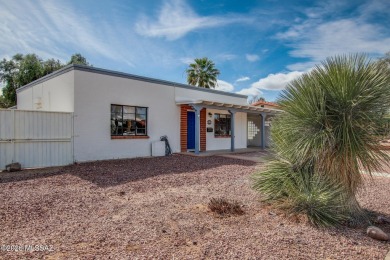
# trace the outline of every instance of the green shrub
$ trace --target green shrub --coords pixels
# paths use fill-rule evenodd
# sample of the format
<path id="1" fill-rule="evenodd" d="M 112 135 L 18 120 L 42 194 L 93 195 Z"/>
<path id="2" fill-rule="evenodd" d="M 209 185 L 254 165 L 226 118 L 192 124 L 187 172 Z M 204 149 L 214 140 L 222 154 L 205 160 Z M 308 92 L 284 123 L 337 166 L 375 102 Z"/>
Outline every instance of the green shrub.
<path id="1" fill-rule="evenodd" d="M 284 210 L 293 215 L 298 215 L 302 214 L 306 215 L 310 223 L 316 226 L 332 226 L 341 224 L 350 218 L 350 213 L 348 210 L 348 202 L 345 190 L 341 185 L 331 181 L 329 178 L 311 172 L 310 167 L 306 167 L 302 170 L 294 169 L 294 166 L 287 161 L 277 160 L 273 160 L 268 163 L 266 170 L 253 175 L 253 188 L 258 191 L 263 195 L 265 200 L 270 202 L 275 206 Z"/>
<path id="2" fill-rule="evenodd" d="M 331 225 L 338 224 L 349 217 L 353 220 L 365 219 L 365 213 L 356 199 L 356 195 L 363 184 L 362 170 L 369 173 L 380 170 L 382 165 L 390 160 L 389 156 L 379 148 L 379 142 L 382 138 L 385 116 L 390 107 L 390 78 L 386 69 L 367 59 L 365 55 L 337 56 L 326 60 L 309 72 L 292 81 L 281 94 L 278 103 L 285 112 L 274 120 L 271 131 L 274 159 L 270 161 L 266 170 L 254 176 L 254 188 L 279 207 L 283 208 L 294 214 L 305 213 L 312 224 L 319 225 Z"/>

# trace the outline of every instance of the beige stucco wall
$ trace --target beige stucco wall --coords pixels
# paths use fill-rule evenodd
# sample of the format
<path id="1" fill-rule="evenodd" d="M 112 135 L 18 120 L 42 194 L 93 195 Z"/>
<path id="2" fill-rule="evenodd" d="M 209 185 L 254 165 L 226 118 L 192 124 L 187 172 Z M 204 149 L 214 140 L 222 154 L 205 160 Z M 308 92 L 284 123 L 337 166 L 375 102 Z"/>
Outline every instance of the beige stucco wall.
<path id="1" fill-rule="evenodd" d="M 77 161 L 86 161 L 98 159 L 106 159 L 151 156 L 151 143 L 159 140 L 161 135 L 167 135 L 173 152 L 179 152 L 179 107 L 175 105 L 173 87 L 136 80 L 80 71 L 75 71 L 75 119 L 74 123 L 75 129 L 75 157 Z M 110 126 L 110 114 L 111 104 L 148 107 L 148 119 L 147 117 L 149 139 L 111 139 Z"/>
<path id="2" fill-rule="evenodd" d="M 207 109 L 206 113 L 206 127 L 212 127 L 214 131 L 212 132 L 206 132 L 206 150 L 210 150 L 231 149 L 231 137 L 215 137 L 214 133 L 215 129 L 214 124 L 214 113 L 223 114 L 229 114 L 229 112 L 225 110 Z M 246 148 L 247 146 L 247 132 L 246 128 L 247 122 L 247 113 L 237 112 L 235 115 L 235 149 Z M 212 124 L 208 126 L 207 121 L 211 119 Z M 209 117 L 208 113 L 211 113 L 213 116 Z"/>
<path id="3" fill-rule="evenodd" d="M 26 88 L 18 93 L 18 109 L 74 112 L 74 156 L 76 161 L 85 161 L 150 156 L 152 143 L 159 140 L 161 136 L 167 135 L 173 152 L 180 152 L 180 107 L 175 103 L 184 100 L 189 101 L 208 100 L 226 103 L 241 104 L 246 104 L 246 98 L 226 95 L 216 92 L 201 91 L 194 89 L 170 86 L 123 77 L 114 76 L 75 69 L 31 87 Z M 110 120 L 111 104 L 148 107 L 148 139 L 111 139 Z M 235 148 L 246 148 L 246 113 L 237 113 L 235 126 L 236 136 Z M 230 138 L 214 138 L 214 133 L 207 133 L 207 150 L 230 149 Z M 220 110 L 219 113 L 228 113 L 228 110 Z"/>
<path id="4" fill-rule="evenodd" d="M 17 93 L 17 108 L 24 110 L 35 110 L 50 111 L 73 112 L 74 106 L 74 71 L 69 71 L 65 73 L 33 86 L 22 90 Z"/>

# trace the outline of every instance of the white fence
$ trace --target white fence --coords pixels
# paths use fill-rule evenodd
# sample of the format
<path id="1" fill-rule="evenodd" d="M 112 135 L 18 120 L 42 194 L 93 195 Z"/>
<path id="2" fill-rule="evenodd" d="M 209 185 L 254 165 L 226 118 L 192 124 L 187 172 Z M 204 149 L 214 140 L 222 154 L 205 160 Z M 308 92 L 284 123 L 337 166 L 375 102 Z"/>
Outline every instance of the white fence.
<path id="1" fill-rule="evenodd" d="M 59 166 L 73 163 L 73 122 L 72 113 L 17 110 L 0 110 L 0 170 L 4 169 L 6 165 L 13 162 L 20 162 L 23 168 L 38 167 Z"/>

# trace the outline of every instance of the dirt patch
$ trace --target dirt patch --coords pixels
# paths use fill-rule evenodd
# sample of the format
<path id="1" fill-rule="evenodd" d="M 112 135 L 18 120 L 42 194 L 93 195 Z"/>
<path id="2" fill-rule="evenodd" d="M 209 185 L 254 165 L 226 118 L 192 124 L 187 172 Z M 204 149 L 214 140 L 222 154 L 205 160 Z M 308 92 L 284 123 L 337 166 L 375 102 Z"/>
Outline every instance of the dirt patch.
<path id="1" fill-rule="evenodd" d="M 389 248 L 390 243 L 375 241 L 365 236 L 365 229 L 339 229 L 318 230 L 302 222 L 298 223 L 270 210 L 259 201 L 256 193 L 250 189 L 249 175 L 256 170 L 256 164 L 249 161 L 220 157 L 200 157 L 175 155 L 170 157 L 142 159 L 117 160 L 89 163 L 54 169 L 24 171 L 15 175 L 0 175 L 0 237 L 1 245 L 53 245 L 53 251 L 37 251 L 1 252 L 1 257 L 8 259 L 33 258 L 62 259 L 86 258 L 143 259 L 218 259 L 223 258 L 254 259 L 383 259 Z M 390 178 L 375 178 L 366 185 L 359 198 L 364 207 L 390 215 Z M 244 215 L 216 219 L 206 207 L 212 197 L 229 199 L 239 201 L 245 211 Z M 381 226 L 386 232 L 390 232 L 390 226 Z"/>

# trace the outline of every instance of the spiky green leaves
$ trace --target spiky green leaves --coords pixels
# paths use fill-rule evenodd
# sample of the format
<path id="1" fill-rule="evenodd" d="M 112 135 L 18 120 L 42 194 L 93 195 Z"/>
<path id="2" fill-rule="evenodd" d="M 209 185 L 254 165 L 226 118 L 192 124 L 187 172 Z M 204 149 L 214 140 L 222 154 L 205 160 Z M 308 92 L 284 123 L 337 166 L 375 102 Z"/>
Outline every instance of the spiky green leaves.
<path id="1" fill-rule="evenodd" d="M 332 226 L 340 224 L 349 219 L 350 213 L 346 207 L 348 198 L 343 187 L 321 174 L 313 174 L 310 168 L 297 169 L 296 166 L 285 160 L 276 160 L 269 163 L 267 169 L 263 172 L 258 173 L 252 176 L 254 184 L 254 189 L 262 193 L 264 197 L 264 199 L 272 203 L 277 207 L 287 211 L 287 213 L 297 215 L 302 214 L 306 215 L 310 223 L 316 226 Z"/>
<path id="2" fill-rule="evenodd" d="M 386 70 L 380 64 L 371 62 L 363 55 L 357 55 L 341 56 L 328 59 L 308 73 L 293 81 L 289 85 L 282 93 L 279 103 L 285 112 L 273 122 L 271 133 L 273 144 L 274 158 L 269 163 L 266 171 L 254 176 L 254 188 L 279 205 L 286 205 L 290 212 L 298 212 L 305 213 L 312 222 L 319 225 L 325 225 L 339 222 L 346 217 L 342 208 L 349 208 L 349 212 L 358 212 L 360 209 L 354 196 L 363 182 L 361 170 L 368 172 L 379 170 L 382 164 L 389 161 L 389 156 L 378 148 L 380 133 L 383 129 L 383 118 L 390 107 L 390 78 Z M 338 201 L 334 205 L 331 201 Z M 334 215 L 335 219 L 330 218 Z"/>
<path id="3" fill-rule="evenodd" d="M 364 55 L 351 55 L 330 58 L 323 62 L 321 66 L 317 66 L 309 73 L 294 81 L 283 91 L 280 103 L 286 112 L 282 124 L 276 127 L 278 131 L 272 135 L 277 140 L 281 139 L 288 142 L 288 153 L 295 151 L 297 162 L 302 165 L 308 161 L 314 162 L 317 169 L 341 183 L 354 194 L 362 182 L 359 167 L 368 172 L 380 169 L 381 162 L 388 160 L 387 156 L 378 149 L 379 134 L 383 127 L 383 116 L 390 106 L 390 88 L 389 77 L 377 63 L 370 62 Z"/>

